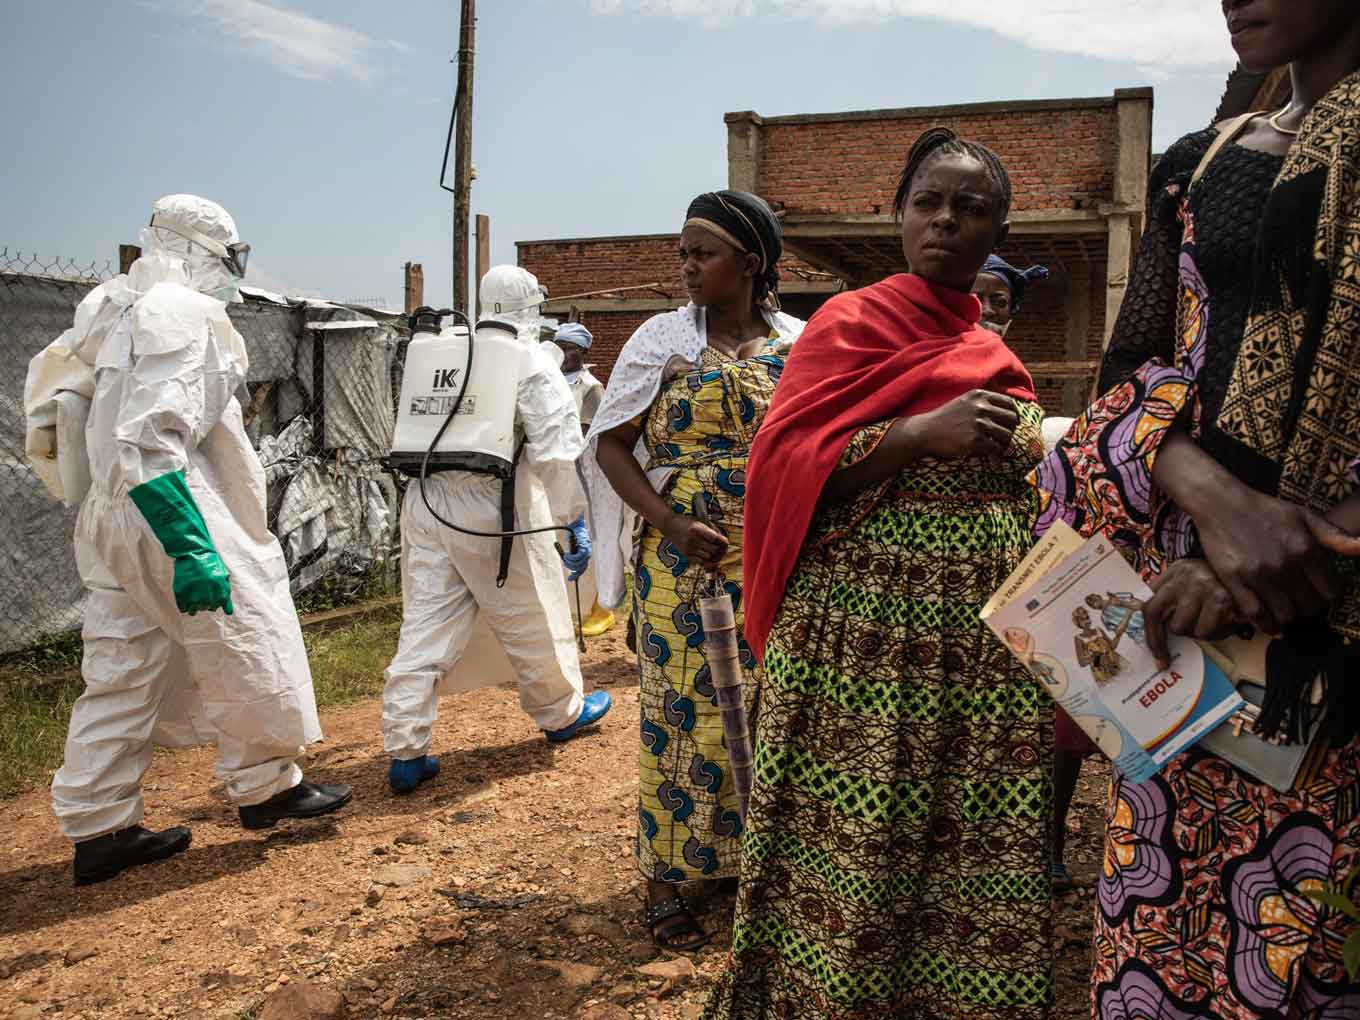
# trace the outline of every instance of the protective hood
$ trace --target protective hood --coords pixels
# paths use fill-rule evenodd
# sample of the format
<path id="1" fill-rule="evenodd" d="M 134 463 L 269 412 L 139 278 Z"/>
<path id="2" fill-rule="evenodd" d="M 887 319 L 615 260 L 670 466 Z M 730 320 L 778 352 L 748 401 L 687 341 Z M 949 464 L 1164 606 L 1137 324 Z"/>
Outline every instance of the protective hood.
<path id="1" fill-rule="evenodd" d="M 541 329 L 541 309 L 547 294 L 533 274 L 517 266 L 502 265 L 494 267 L 483 277 L 479 288 L 480 318 L 503 322 L 515 328 L 522 342 L 537 345 Z"/>
<path id="2" fill-rule="evenodd" d="M 154 204 L 150 223 L 141 233 L 143 253 L 181 261 L 186 285 L 201 293 L 225 302 L 240 302 L 239 289 L 250 247 L 241 243 L 234 220 L 221 205 L 197 196 L 180 194 L 163 197 Z"/>
<path id="3" fill-rule="evenodd" d="M 560 371 L 565 356 L 563 352 L 554 341 L 542 341 L 539 346 L 544 353 L 553 363 Z"/>

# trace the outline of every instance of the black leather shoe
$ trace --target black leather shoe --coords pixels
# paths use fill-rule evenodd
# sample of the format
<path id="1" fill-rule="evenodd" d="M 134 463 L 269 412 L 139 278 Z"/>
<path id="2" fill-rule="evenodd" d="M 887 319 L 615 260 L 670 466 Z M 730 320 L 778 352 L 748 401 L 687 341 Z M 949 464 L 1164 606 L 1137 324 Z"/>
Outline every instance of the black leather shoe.
<path id="1" fill-rule="evenodd" d="M 187 849 L 191 842 L 191 831 L 183 827 L 174 827 L 156 833 L 137 825 L 75 844 L 73 871 L 75 885 L 80 886 L 101 882 L 112 878 L 128 868 L 168 858 Z"/>
<path id="2" fill-rule="evenodd" d="M 278 821 L 293 818 L 300 819 L 317 817 L 335 811 L 349 802 L 352 797 L 352 790 L 347 784 L 323 785 L 302 781 L 296 786 L 259 804 L 239 807 L 240 822 L 246 829 L 261 829 L 273 827 Z"/>

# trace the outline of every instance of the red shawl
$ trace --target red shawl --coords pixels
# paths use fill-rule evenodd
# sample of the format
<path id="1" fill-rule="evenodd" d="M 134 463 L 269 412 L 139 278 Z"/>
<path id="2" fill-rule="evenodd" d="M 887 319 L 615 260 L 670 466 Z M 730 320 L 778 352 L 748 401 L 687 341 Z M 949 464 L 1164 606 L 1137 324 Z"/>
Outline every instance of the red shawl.
<path id="1" fill-rule="evenodd" d="M 1034 401 L 1032 379 L 1016 356 L 995 333 L 977 328 L 981 305 L 972 295 L 932 285 L 914 275 L 900 274 L 874 285 L 833 297 L 813 316 L 790 354 L 766 418 L 753 443 L 748 464 L 743 540 L 744 636 L 757 657 L 763 659 L 766 640 L 780 606 L 822 490 L 850 440 L 860 429 L 875 423 L 928 412 L 978 387 Z"/>

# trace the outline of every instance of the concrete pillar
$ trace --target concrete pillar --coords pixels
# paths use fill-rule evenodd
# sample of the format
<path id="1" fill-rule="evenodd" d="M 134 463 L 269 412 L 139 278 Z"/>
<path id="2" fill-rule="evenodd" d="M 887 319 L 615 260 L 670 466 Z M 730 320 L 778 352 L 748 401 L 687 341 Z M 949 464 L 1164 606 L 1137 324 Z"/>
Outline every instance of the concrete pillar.
<path id="1" fill-rule="evenodd" d="M 1125 294 L 1131 269 L 1134 246 L 1133 217 L 1128 214 L 1114 214 L 1107 218 L 1108 237 L 1107 242 L 1106 303 L 1102 354 L 1108 346 L 1119 310 Z"/>
<path id="2" fill-rule="evenodd" d="M 1066 362 L 1083 362 L 1089 360 L 1088 341 L 1091 322 L 1091 276 L 1089 267 L 1082 263 L 1074 263 L 1068 275 L 1067 284 L 1067 325 L 1064 354 Z M 1087 383 L 1082 377 L 1064 379 L 1061 408 L 1063 415 L 1074 417 L 1082 412 L 1087 405 Z"/>
<path id="3" fill-rule="evenodd" d="M 1141 213 L 1146 204 L 1146 184 L 1150 171 L 1152 138 L 1153 90 L 1149 88 L 1115 90 L 1115 96 L 1117 126 L 1113 204 L 1118 209 Z"/>
<path id="4" fill-rule="evenodd" d="M 1107 247 L 1106 315 L 1102 352 L 1109 341 L 1132 267 L 1136 236 L 1141 230 L 1146 201 L 1146 186 L 1151 164 L 1151 130 L 1153 107 L 1153 91 L 1149 88 L 1115 90 L 1117 126 L 1113 193 L 1111 204 L 1104 209 L 1108 234 Z"/>
<path id="5" fill-rule="evenodd" d="M 725 114 L 728 131 L 728 159 L 729 167 L 728 188 L 733 189 L 759 194 L 759 164 L 762 152 L 762 118 L 752 110 Z"/>

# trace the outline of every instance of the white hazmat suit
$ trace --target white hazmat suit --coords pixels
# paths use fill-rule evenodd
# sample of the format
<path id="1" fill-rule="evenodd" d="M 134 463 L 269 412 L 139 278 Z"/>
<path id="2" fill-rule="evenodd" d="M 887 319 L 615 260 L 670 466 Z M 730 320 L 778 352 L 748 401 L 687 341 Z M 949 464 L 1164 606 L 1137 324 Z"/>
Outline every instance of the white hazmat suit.
<path id="1" fill-rule="evenodd" d="M 144 252 L 127 273 L 91 292 L 77 310 L 74 328 L 56 342 L 94 376 L 86 437 L 90 488 L 78 512 L 75 536 L 76 563 L 89 593 L 83 629 L 85 691 L 73 707 L 63 765 L 52 782 L 53 807 L 64 835 L 78 842 L 134 826 L 144 817 L 140 783 L 155 743 L 177 746 L 209 740 L 218 744 L 217 774 L 236 805 L 257 805 L 301 783 L 296 760 L 321 734 L 307 660 L 282 551 L 266 524 L 264 474 L 244 430 L 237 393 L 247 374 L 246 346 L 227 316 L 225 301 L 235 299 L 234 281 L 216 259 L 198 257 L 185 235 L 196 232 L 223 244 L 239 241 L 231 217 L 217 204 L 190 196 L 171 196 L 156 203 L 157 222 L 174 223 L 184 234 L 154 226 L 144 233 Z M 174 565 L 129 494 L 131 488 L 180 470 L 229 575 L 233 612 L 180 613 L 173 589 Z M 38 355 L 30 372 L 30 409 L 56 396 L 42 392 Z"/>
<path id="2" fill-rule="evenodd" d="M 508 658 L 519 682 L 521 705 L 539 728 L 552 732 L 569 726 L 583 714 L 583 684 L 562 563 L 554 545 L 565 537 L 548 533 L 515 537 L 505 586 L 497 587 L 501 540 L 460 534 L 436 521 L 425 505 L 418 480 L 408 485 L 402 509 L 404 617 L 397 652 L 386 673 L 382 726 L 385 751 L 397 760 L 417 759 L 429 753 L 440 692 L 448 675 L 467 678 L 451 685 L 456 689 L 477 685 L 478 663 L 462 660 L 480 611 Z M 516 529 L 537 528 L 577 521 L 586 505 L 574 464 L 585 448 L 575 402 L 556 362 L 538 347 L 539 309 L 543 296 L 534 277 L 520 268 L 496 266 L 481 283 L 483 316 L 513 325 L 528 351 L 517 386 L 516 431 L 525 441 L 516 479 Z M 445 471 L 426 478 L 425 491 L 438 515 L 474 531 L 501 531 L 500 480 L 464 471 Z"/>
<path id="3" fill-rule="evenodd" d="M 571 389 L 582 424 L 588 428 L 603 399 L 604 393 L 604 386 L 590 371 L 591 366 L 587 365 L 578 371 L 565 376 Z"/>

